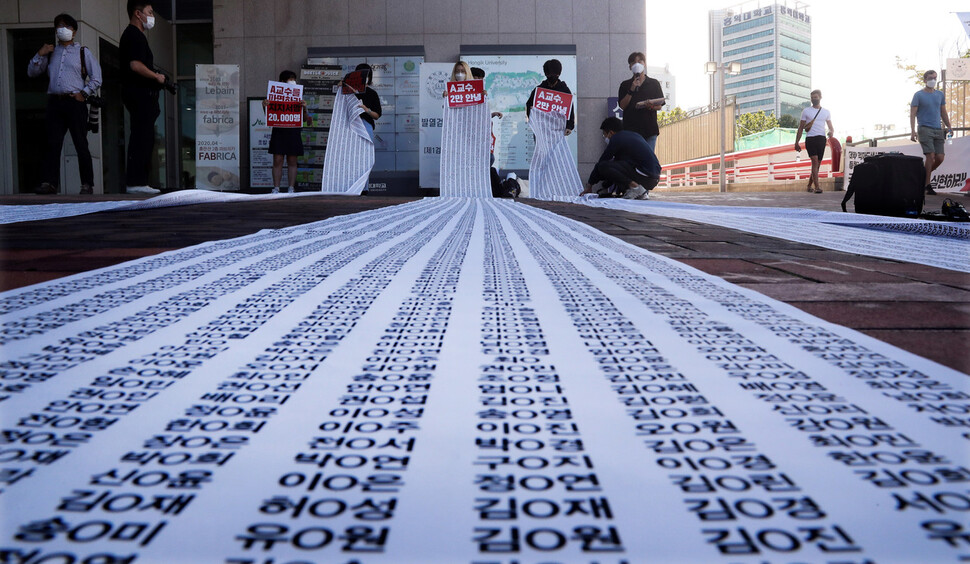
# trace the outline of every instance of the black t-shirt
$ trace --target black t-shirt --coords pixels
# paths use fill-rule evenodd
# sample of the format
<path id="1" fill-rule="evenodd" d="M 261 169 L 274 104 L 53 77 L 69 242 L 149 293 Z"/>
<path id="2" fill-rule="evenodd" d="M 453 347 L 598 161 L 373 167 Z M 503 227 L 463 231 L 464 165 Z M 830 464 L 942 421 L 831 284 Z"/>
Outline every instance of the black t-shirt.
<path id="1" fill-rule="evenodd" d="M 367 86 L 363 92 L 354 95 L 370 110 L 378 114 L 379 118 L 382 114 L 382 110 L 379 96 L 376 91 Z M 375 120 L 366 112 L 360 115 L 361 119 L 367 122 L 373 127 L 375 127 Z"/>
<path id="2" fill-rule="evenodd" d="M 153 54 L 149 46 L 147 38 L 143 32 L 133 25 L 129 24 L 122 34 L 119 46 L 121 69 L 122 84 L 127 88 L 142 90 L 158 90 L 159 86 L 157 82 L 142 76 L 131 70 L 130 65 L 131 61 L 141 61 L 149 70 L 154 70 L 154 61 Z"/>
<path id="3" fill-rule="evenodd" d="M 558 80 L 553 86 L 548 79 L 540 83 L 539 88 L 556 91 L 568 94 L 572 94 L 565 82 Z M 531 110 L 534 105 L 534 100 L 536 89 L 533 89 L 526 103 L 526 113 L 527 117 L 530 116 Z M 575 129 L 575 103 L 566 124 L 565 128 L 571 130 Z"/>
<path id="4" fill-rule="evenodd" d="M 657 111 L 647 108 L 637 109 L 636 104 L 641 101 L 656 99 L 664 97 L 659 81 L 650 77 L 646 77 L 643 83 L 637 91 L 630 93 L 632 97 L 623 114 L 623 129 L 638 132 L 645 138 L 660 134 L 657 119 Z M 618 100 L 622 100 L 630 90 L 633 80 L 632 76 L 630 80 L 623 81 L 618 90 Z"/>

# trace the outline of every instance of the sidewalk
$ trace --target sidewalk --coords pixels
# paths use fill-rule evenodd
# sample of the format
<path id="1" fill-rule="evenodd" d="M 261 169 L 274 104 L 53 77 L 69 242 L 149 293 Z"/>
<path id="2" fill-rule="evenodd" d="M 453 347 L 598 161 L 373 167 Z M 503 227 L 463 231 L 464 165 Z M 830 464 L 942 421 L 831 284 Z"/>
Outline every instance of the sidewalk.
<path id="1" fill-rule="evenodd" d="M 571 204 L 522 200 L 527 203 L 585 223 L 628 242 L 790 304 L 823 319 L 851 328 L 966 373 L 970 371 L 970 274 L 846 253 L 689 221 L 606 210 Z M 399 198 L 321 196 L 247 203 L 208 204 L 132 212 L 107 212 L 60 219 L 0 226 L 0 290 L 12 289 L 204 242 L 240 236 L 264 229 L 274 229 L 411 201 Z M 796 193 L 662 193 L 655 196 L 658 200 L 714 205 L 792 207 L 838 211 L 844 192 L 827 192 L 822 194 Z M 0 198 L 0 204 L 31 204 L 86 201 L 118 198 L 11 196 Z M 929 196 L 925 209 L 938 210 L 945 196 Z"/>

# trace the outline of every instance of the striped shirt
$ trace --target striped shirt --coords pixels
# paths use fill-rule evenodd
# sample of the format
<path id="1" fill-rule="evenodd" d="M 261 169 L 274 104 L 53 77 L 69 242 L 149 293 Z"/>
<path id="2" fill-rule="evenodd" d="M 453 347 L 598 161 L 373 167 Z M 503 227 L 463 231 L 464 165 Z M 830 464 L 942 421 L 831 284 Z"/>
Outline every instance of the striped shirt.
<path id="1" fill-rule="evenodd" d="M 83 92 L 88 95 L 94 94 L 100 87 L 102 83 L 101 69 L 90 49 L 84 49 L 85 62 L 87 69 L 87 81 L 82 79 L 81 56 L 81 44 L 73 43 L 65 47 L 59 44 L 55 46 L 54 52 L 48 57 L 42 57 L 35 54 L 28 66 L 28 76 L 33 78 L 42 75 L 46 69 L 49 76 L 48 94 L 56 95 Z"/>

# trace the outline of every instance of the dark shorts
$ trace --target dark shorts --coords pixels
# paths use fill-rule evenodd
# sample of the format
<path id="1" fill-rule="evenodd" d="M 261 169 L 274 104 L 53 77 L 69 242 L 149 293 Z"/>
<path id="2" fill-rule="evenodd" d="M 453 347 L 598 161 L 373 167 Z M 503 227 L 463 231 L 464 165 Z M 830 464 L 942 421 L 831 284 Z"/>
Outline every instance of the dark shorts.
<path id="1" fill-rule="evenodd" d="M 807 153 L 809 157 L 816 156 L 820 159 L 823 158 L 825 149 L 827 144 L 827 140 L 825 136 L 812 136 L 806 138 L 805 143 Z"/>
<path id="2" fill-rule="evenodd" d="M 285 128 L 273 127 L 268 150 L 269 154 L 291 156 L 302 156 L 304 152 L 301 133 L 301 128 Z"/>

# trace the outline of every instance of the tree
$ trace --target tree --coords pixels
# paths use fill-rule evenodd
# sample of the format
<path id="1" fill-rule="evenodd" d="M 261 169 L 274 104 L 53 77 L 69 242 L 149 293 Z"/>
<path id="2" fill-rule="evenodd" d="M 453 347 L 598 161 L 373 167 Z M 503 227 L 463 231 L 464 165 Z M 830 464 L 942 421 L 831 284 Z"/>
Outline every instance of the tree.
<path id="1" fill-rule="evenodd" d="M 745 136 L 779 127 L 779 120 L 772 114 L 768 114 L 763 111 L 740 114 L 736 121 L 736 125 L 739 136 Z"/>
<path id="2" fill-rule="evenodd" d="M 908 63 L 900 57 L 895 56 L 897 68 L 905 72 L 906 72 L 908 78 L 915 84 L 919 86 L 924 86 L 923 77 L 925 69 L 918 69 L 916 65 Z"/>
<path id="3" fill-rule="evenodd" d="M 778 119 L 779 127 L 792 129 L 798 127 L 799 121 L 796 117 L 789 114 L 784 114 Z"/>
<path id="4" fill-rule="evenodd" d="M 676 107 L 669 111 L 659 111 L 657 117 L 658 121 L 658 125 L 662 127 L 668 125 L 686 118 L 688 113 L 679 107 Z"/>

